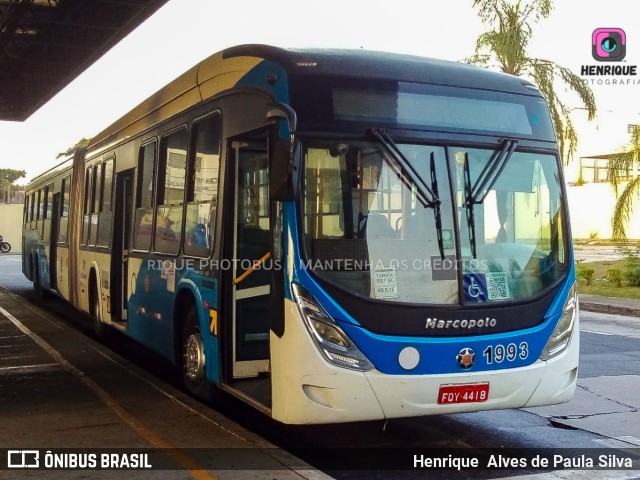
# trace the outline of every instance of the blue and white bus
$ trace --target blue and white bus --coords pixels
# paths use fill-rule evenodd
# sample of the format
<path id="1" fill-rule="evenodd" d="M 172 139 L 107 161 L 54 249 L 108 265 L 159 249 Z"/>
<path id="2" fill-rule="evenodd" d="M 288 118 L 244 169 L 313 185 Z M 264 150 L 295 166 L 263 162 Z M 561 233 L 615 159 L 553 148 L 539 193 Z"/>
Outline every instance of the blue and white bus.
<path id="1" fill-rule="evenodd" d="M 201 62 L 93 138 L 88 147 L 30 183 L 25 201 L 23 267 L 38 292 L 53 292 L 91 316 L 97 335 L 112 326 L 179 365 L 187 391 L 206 399 L 223 389 L 283 423 L 300 424 L 342 422 L 554 404 L 570 400 L 576 385 L 579 347 L 577 296 L 564 181 L 556 140 L 546 103 L 537 87 L 525 80 L 456 63 L 389 53 L 341 50 L 295 50 L 247 44 L 222 51 Z"/>

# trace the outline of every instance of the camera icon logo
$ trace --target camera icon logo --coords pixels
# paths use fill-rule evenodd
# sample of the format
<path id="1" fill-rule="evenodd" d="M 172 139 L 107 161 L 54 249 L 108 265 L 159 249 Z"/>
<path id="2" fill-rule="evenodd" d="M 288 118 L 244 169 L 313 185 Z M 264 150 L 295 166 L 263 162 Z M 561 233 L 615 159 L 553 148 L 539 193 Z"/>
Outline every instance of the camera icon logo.
<path id="1" fill-rule="evenodd" d="M 592 55 L 595 60 L 600 61 L 620 61 L 624 59 L 626 54 L 626 33 L 620 28 L 597 28 L 592 35 Z"/>

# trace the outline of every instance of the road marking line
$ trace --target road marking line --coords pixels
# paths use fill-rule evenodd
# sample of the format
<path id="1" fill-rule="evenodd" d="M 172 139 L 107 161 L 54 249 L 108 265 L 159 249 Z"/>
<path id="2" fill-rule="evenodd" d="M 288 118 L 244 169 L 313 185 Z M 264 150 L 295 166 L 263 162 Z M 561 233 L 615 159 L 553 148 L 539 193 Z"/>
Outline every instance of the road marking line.
<path id="1" fill-rule="evenodd" d="M 172 393 L 165 390 L 160 386 L 146 378 L 111 355 L 97 348 L 91 343 L 84 341 L 85 345 L 90 348 L 103 357 L 133 375 L 165 396 L 170 400 L 200 417 L 207 422 L 236 437 L 254 448 L 265 449 L 263 453 L 287 468 L 290 468 L 278 458 L 269 454 L 269 449 L 274 447 L 271 443 L 259 437 L 255 439 L 244 438 L 243 436 L 227 427 L 222 423 L 202 413 L 181 400 Z M 31 305 L 27 302 L 23 302 L 24 299 L 5 288 L 0 285 L 0 290 L 9 297 L 20 301 L 23 307 L 28 309 L 36 315 L 42 318 L 58 329 L 63 330 L 66 329 L 61 322 L 49 313 Z M 313 469 L 309 466 L 311 472 L 313 472 L 313 478 L 331 478 Z M 303 473 L 308 470 L 300 470 L 292 469 L 294 473 L 301 474 L 305 478 L 309 478 Z"/>
<path id="2" fill-rule="evenodd" d="M 174 402 L 231 435 L 254 447 L 260 448 L 262 445 L 256 445 L 255 442 L 243 437 L 217 421 L 196 410 L 156 384 L 138 373 L 109 354 L 102 351 L 90 343 L 84 344 L 112 363 L 116 365 L 147 384 Z M 48 322 L 53 326 L 61 330 L 64 330 L 59 321 L 46 312 L 25 302 L 23 306 Z M 22 299 L 7 290 L 8 295 L 17 299 Z M 268 449 L 273 446 L 270 444 L 263 447 Z"/>
<path id="3" fill-rule="evenodd" d="M 58 363 L 66 370 L 75 376 L 87 387 L 92 391 L 119 417 L 131 428 L 143 438 L 156 448 L 167 449 L 164 453 L 189 471 L 190 475 L 197 480 L 214 480 L 219 478 L 206 471 L 192 458 L 180 449 L 164 439 L 155 431 L 147 426 L 130 413 L 115 400 L 112 396 L 75 366 L 68 361 L 55 349 L 2 307 L 0 307 L 0 312 L 23 332 L 42 348 Z"/>
<path id="4" fill-rule="evenodd" d="M 618 471 L 608 470 L 604 471 L 584 470 L 568 470 L 561 470 L 551 471 L 539 474 L 522 475 L 503 477 L 499 477 L 503 480 L 551 480 L 555 479 L 560 480 L 638 480 L 637 472 L 631 471 Z"/>
<path id="5" fill-rule="evenodd" d="M 626 435 L 627 436 L 624 436 L 616 437 L 616 439 L 624 442 L 634 444 L 632 445 L 640 446 L 640 439 L 639 437 Z"/>
<path id="6" fill-rule="evenodd" d="M 616 336 L 616 334 L 603 332 L 581 329 L 581 332 L 608 336 Z M 618 336 L 620 336 L 619 334 Z"/>
<path id="7" fill-rule="evenodd" d="M 48 363 L 46 364 L 40 364 L 28 365 L 14 366 L 0 367 L 0 375 L 27 373 L 33 372 L 44 371 L 49 371 L 57 369 L 61 367 L 58 363 Z"/>

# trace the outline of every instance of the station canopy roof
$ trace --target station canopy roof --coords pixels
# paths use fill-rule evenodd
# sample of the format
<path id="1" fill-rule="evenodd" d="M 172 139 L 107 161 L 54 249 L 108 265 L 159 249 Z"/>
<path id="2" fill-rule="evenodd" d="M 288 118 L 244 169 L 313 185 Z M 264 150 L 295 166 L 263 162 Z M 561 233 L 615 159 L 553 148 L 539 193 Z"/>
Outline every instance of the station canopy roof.
<path id="1" fill-rule="evenodd" d="M 81 73 L 164 4 L 168 0 L 0 0 L 0 120 L 23 121 L 44 104 Z"/>

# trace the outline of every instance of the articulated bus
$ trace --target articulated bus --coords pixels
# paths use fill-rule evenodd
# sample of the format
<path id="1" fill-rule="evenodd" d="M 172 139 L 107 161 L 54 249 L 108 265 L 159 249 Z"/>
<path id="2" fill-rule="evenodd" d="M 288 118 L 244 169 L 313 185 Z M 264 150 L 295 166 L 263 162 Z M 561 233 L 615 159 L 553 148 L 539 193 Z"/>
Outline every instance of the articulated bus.
<path id="1" fill-rule="evenodd" d="M 207 399 L 224 390 L 281 422 L 292 424 L 330 423 L 544 405 L 569 401 L 576 386 L 579 345 L 578 310 L 566 196 L 558 148 L 547 105 L 537 87 L 525 80 L 461 64 L 398 54 L 344 50 L 284 49 L 262 45 L 231 47 L 206 59 L 129 112 L 60 165 L 34 179 L 28 187 L 24 211 L 23 270 L 39 293 L 55 293 L 91 317 L 96 335 L 111 326 L 177 364 L 189 393 Z"/>

